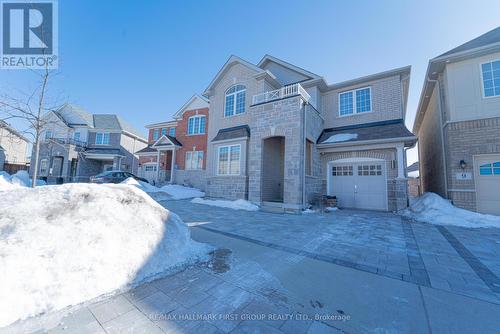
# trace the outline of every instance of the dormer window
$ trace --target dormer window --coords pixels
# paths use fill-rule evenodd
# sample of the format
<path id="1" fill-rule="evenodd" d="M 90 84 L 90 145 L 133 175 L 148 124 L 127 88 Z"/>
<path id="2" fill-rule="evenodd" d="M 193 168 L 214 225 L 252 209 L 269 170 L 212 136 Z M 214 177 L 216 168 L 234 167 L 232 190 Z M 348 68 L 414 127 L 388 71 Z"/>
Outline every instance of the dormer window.
<path id="1" fill-rule="evenodd" d="M 371 104 L 371 87 L 365 87 L 358 89 L 339 93 L 339 116 L 345 116 L 372 111 Z"/>
<path id="2" fill-rule="evenodd" d="M 234 85 L 226 91 L 225 98 L 225 109 L 224 116 L 227 117 L 236 115 L 241 114 L 245 112 L 246 87 L 242 85 Z"/>

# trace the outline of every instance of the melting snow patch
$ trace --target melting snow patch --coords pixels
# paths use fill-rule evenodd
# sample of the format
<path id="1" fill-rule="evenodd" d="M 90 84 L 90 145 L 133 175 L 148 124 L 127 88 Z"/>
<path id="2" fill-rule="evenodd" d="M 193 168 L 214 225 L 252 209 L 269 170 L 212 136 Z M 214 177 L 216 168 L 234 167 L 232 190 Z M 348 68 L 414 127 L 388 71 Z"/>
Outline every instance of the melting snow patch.
<path id="1" fill-rule="evenodd" d="M 408 209 L 404 210 L 402 214 L 417 221 L 441 225 L 451 225 L 471 228 L 494 227 L 500 228 L 500 216 L 482 214 L 455 207 L 447 200 L 434 193 L 426 193 L 415 200 Z"/>
<path id="2" fill-rule="evenodd" d="M 134 179 L 133 177 L 130 177 L 125 180 L 121 182 L 121 184 L 130 185 L 138 188 L 145 192 L 150 193 L 160 192 L 161 190 L 158 188 L 146 182 Z"/>
<path id="3" fill-rule="evenodd" d="M 338 207 L 326 207 L 325 210 L 327 212 L 333 212 L 339 210 Z"/>
<path id="4" fill-rule="evenodd" d="M 188 228 L 177 215 L 166 210 L 143 192 L 134 187 L 119 185 L 65 184 L 66 185 L 11 190 L 0 202 L 0 310 L 0 327 L 8 325 L 18 320 L 57 310 L 115 292 L 127 290 L 139 284 L 162 276 L 206 257 L 209 250 L 208 246 L 192 241 Z"/>
<path id="5" fill-rule="evenodd" d="M 330 137 L 322 143 L 332 143 L 348 141 L 354 139 L 358 138 L 358 134 L 344 133 L 342 134 L 337 134 Z"/>
<path id="6" fill-rule="evenodd" d="M 418 178 L 419 176 L 419 170 L 414 171 L 408 172 L 408 177 L 414 178 Z"/>
<path id="7" fill-rule="evenodd" d="M 199 197 L 204 197 L 205 193 L 199 190 L 199 189 L 187 187 L 179 185 L 166 185 L 160 188 L 160 190 L 169 194 L 173 199 L 185 199 Z"/>
<path id="8" fill-rule="evenodd" d="M 31 180 L 27 171 L 21 170 L 12 175 L 4 171 L 0 171 L 0 191 L 5 190 L 22 188 L 23 187 L 31 187 L 32 178 Z M 43 180 L 37 180 L 37 186 L 47 185 Z"/>
<path id="9" fill-rule="evenodd" d="M 234 201 L 224 200 L 211 200 L 199 198 L 195 198 L 190 202 L 198 204 L 203 204 L 213 206 L 233 209 L 237 210 L 256 211 L 260 210 L 258 206 L 246 200 L 240 199 Z"/>

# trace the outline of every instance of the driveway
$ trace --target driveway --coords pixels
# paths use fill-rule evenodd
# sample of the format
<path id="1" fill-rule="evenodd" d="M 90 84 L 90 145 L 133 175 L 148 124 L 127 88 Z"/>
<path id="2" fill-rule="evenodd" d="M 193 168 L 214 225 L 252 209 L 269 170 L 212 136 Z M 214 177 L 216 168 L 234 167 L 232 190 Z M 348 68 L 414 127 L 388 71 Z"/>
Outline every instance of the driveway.
<path id="1" fill-rule="evenodd" d="M 126 329 L 134 333 L 368 333 L 495 333 L 500 326 L 500 229 L 467 229 L 455 227 L 442 227 L 412 222 L 390 213 L 343 210 L 326 214 L 286 215 L 232 210 L 191 203 L 187 200 L 177 201 L 168 200 L 159 202 L 177 214 L 190 225 L 193 239 L 214 245 L 216 249 L 210 261 L 140 287 L 133 291 L 75 309 L 69 314 L 45 321 L 45 328 L 54 328 L 48 332 L 81 333 L 117 333 Z M 23 329 L 37 328 L 26 325 Z"/>

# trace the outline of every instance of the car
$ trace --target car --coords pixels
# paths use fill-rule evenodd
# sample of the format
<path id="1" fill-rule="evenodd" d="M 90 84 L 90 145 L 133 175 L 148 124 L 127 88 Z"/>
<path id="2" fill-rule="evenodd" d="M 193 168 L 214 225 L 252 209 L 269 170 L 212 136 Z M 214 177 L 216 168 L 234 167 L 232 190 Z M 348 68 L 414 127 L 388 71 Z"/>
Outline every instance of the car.
<path id="1" fill-rule="evenodd" d="M 137 176 L 129 172 L 116 170 L 114 171 L 107 171 L 96 175 L 92 177 L 90 177 L 90 182 L 92 183 L 96 183 L 100 184 L 105 183 L 120 183 L 127 179 L 131 177 L 135 179 L 136 180 L 148 183 L 150 183 L 145 179 Z"/>

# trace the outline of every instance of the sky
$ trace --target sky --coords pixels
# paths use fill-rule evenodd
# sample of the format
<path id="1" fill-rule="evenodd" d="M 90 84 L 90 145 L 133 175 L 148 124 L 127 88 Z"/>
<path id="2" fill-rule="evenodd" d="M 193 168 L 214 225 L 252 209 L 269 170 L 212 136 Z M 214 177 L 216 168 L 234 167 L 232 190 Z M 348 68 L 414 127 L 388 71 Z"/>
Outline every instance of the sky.
<path id="1" fill-rule="evenodd" d="M 49 84 L 49 97 L 55 101 L 77 104 L 92 113 L 116 113 L 145 133 L 144 125 L 167 120 L 195 93 L 202 93 L 229 57 L 233 54 L 256 64 L 267 53 L 322 76 L 331 84 L 407 65 L 412 67 L 406 124 L 411 131 L 428 60 L 500 25 L 500 1 L 306 1 L 283 0 L 267 1 L 135 1 L 59 0 L 59 69 Z M 23 70 L 0 70 L 0 94 L 14 95 L 31 91 L 38 79 L 34 72 Z M 408 156 L 409 164 L 417 159 L 416 150 L 411 150 Z"/>

